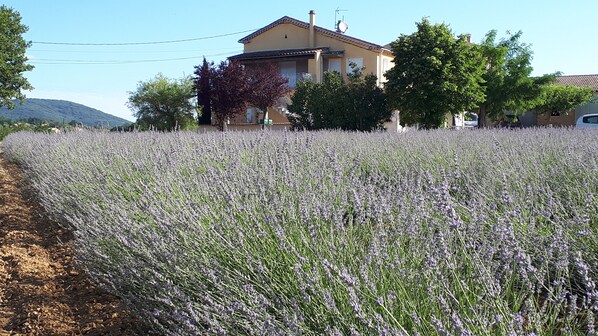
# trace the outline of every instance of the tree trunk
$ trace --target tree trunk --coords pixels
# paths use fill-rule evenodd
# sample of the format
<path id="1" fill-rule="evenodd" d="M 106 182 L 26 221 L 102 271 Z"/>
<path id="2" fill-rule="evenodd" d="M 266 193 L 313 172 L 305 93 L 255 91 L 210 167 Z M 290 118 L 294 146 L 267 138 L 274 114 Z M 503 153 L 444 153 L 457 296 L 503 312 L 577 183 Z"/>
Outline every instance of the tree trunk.
<path id="1" fill-rule="evenodd" d="M 487 115 L 485 106 L 480 106 L 479 110 L 478 111 L 478 128 L 480 128 L 480 129 L 488 127 L 487 122 Z"/>

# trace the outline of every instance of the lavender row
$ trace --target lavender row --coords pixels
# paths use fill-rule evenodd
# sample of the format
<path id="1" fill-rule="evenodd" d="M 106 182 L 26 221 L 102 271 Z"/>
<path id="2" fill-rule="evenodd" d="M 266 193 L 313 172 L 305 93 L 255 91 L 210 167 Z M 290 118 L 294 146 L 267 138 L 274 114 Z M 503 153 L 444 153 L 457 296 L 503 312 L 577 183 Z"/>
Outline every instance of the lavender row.
<path id="1" fill-rule="evenodd" d="M 120 297 L 142 318 L 152 323 L 157 334 L 390 335 L 592 334 L 598 309 L 597 273 L 598 269 L 598 132 L 561 129 L 537 129 L 517 131 L 492 130 L 465 132 L 446 131 L 366 134 L 335 132 L 301 133 L 278 132 L 207 134 L 185 133 L 72 133 L 53 135 L 18 133 L 5 138 L 3 147 L 7 156 L 20 163 L 51 217 L 76 232 L 78 260 L 96 281 Z"/>

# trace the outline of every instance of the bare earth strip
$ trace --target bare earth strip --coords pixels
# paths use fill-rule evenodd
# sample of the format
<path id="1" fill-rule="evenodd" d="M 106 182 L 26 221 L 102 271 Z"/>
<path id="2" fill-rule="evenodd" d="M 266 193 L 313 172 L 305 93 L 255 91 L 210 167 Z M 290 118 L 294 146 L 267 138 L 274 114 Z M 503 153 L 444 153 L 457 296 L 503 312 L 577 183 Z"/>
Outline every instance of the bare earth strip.
<path id="1" fill-rule="evenodd" d="M 0 335 L 146 335 L 147 331 L 143 330 L 140 323 L 122 308 L 117 298 L 94 286 L 86 275 L 78 271 L 73 265 L 72 234 L 45 218 L 43 211 L 33 200 L 23 186 L 23 182 L 18 167 L 5 161 L 0 151 Z"/>

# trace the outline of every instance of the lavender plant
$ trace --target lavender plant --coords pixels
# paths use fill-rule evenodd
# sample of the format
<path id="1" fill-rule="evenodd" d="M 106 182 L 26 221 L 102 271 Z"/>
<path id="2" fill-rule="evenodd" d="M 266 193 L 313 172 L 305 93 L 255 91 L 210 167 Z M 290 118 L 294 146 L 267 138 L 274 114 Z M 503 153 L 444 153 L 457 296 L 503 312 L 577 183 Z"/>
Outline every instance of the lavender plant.
<path id="1" fill-rule="evenodd" d="M 598 132 L 567 129 L 536 129 L 518 131 L 486 130 L 467 132 L 438 131 L 364 134 L 336 132 L 296 133 L 277 132 L 200 134 L 188 133 L 73 133 L 53 135 L 18 133 L 7 136 L 2 147 L 7 156 L 20 164 L 50 216 L 75 232 L 79 262 L 97 282 L 122 298 L 140 317 L 151 322 L 157 334 L 304 335 L 401 335 L 594 334 L 598 305 L 597 277 L 598 265 Z"/>

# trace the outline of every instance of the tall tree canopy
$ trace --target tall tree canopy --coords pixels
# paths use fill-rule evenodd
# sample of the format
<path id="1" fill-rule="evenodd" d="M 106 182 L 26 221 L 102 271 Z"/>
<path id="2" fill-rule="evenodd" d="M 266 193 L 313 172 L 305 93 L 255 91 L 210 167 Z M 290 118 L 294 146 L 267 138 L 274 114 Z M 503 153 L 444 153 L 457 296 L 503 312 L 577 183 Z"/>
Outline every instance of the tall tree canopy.
<path id="1" fill-rule="evenodd" d="M 26 96 L 21 91 L 34 89 L 23 75 L 24 72 L 31 71 L 34 67 L 26 63 L 28 59 L 25 54 L 27 49 L 31 44 L 31 42 L 26 42 L 22 36 L 28 30 L 27 26 L 21 24 L 21 17 L 19 13 L 3 5 L 0 8 L 0 107 L 7 106 L 10 110 L 16 106 L 11 99 L 17 99 L 22 103 Z"/>
<path id="2" fill-rule="evenodd" d="M 172 80 L 159 73 L 151 80 L 144 82 L 139 82 L 137 90 L 133 92 L 129 92 L 128 106 L 133 110 L 139 126 L 143 128 L 152 127 L 158 130 L 166 130 L 185 129 L 195 125 L 195 120 L 196 108 L 193 99 L 195 96 L 193 81 L 189 78 L 185 78 L 178 80 Z"/>
<path id="3" fill-rule="evenodd" d="M 211 85 L 212 71 L 214 64 L 213 62 L 208 62 L 204 56 L 202 66 L 195 66 L 195 86 L 197 93 L 197 102 L 200 109 L 200 115 L 198 119 L 199 125 L 211 125 L 212 114 L 211 103 L 211 91 L 212 93 Z"/>
<path id="4" fill-rule="evenodd" d="M 479 105 L 478 114 L 478 127 L 485 127 L 487 118 L 491 120 L 503 119 L 505 111 L 510 111 L 516 114 L 532 109 L 538 104 L 544 86 L 554 82 L 555 75 L 546 75 L 539 77 L 531 77 L 532 70 L 531 63 L 533 54 L 529 45 L 521 42 L 521 31 L 504 38 L 497 42 L 497 33 L 494 29 L 488 33 L 478 48 L 481 52 L 485 66 L 482 85 L 487 98 Z"/>
<path id="5" fill-rule="evenodd" d="M 325 72 L 323 83 L 315 83 L 309 80 L 300 81 L 292 98 L 292 102 L 288 108 L 291 113 L 289 117 L 294 129 L 304 129 L 308 130 L 323 129 L 339 129 L 359 131 L 368 131 L 383 129 L 384 121 L 392 116 L 392 112 L 387 102 L 386 96 L 381 88 L 376 85 L 377 77 L 372 74 L 362 75 L 362 69 L 354 68 L 353 73 L 348 76 L 348 82 L 344 81 L 338 72 Z"/>
<path id="6" fill-rule="evenodd" d="M 215 119 L 217 125 L 220 130 L 224 130 L 229 119 L 244 112 L 247 107 L 247 97 L 249 89 L 247 75 L 243 66 L 234 60 L 229 62 L 221 62 L 218 67 L 213 69 L 211 81 L 212 85 L 211 100 L 212 114 Z"/>
<path id="7" fill-rule="evenodd" d="M 425 17 L 417 26 L 417 31 L 410 35 L 402 35 L 390 45 L 395 56 L 394 65 L 385 75 L 387 79 L 386 89 L 393 107 L 399 109 L 401 121 L 403 125 L 418 124 L 424 128 L 436 128 L 441 126 L 447 114 L 455 114 L 475 108 L 485 99 L 484 91 L 481 85 L 484 65 L 479 54 L 479 50 L 468 42 L 466 36 L 455 37 L 447 25 L 443 24 L 431 24 Z"/>

